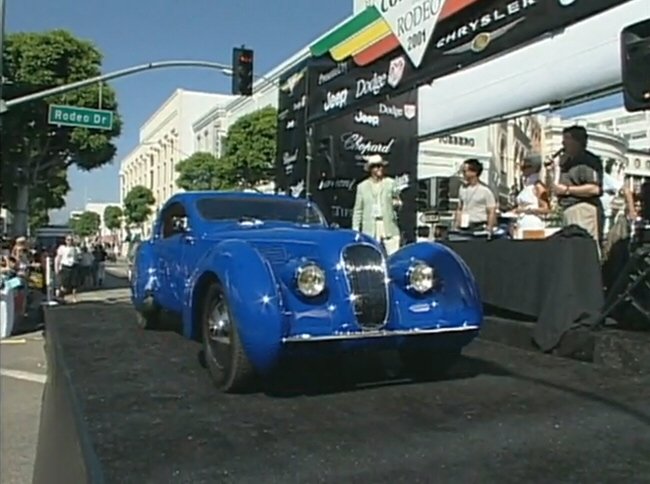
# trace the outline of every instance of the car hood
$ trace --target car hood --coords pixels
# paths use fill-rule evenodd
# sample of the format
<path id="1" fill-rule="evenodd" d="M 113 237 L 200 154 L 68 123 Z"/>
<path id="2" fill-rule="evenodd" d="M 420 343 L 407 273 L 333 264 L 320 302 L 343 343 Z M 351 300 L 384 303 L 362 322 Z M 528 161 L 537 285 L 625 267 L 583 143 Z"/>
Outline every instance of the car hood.
<path id="1" fill-rule="evenodd" d="M 229 239 L 235 239 L 247 241 L 252 245 L 275 266 L 296 258 L 304 257 L 321 260 L 325 262 L 339 260 L 341 248 L 350 244 L 364 242 L 377 246 L 376 242 L 370 238 L 355 231 L 344 229 L 334 229 L 320 226 L 310 225 L 267 223 L 248 226 L 234 223 L 221 223 L 219 229 L 204 233 L 201 237 L 204 241 L 217 242 Z"/>

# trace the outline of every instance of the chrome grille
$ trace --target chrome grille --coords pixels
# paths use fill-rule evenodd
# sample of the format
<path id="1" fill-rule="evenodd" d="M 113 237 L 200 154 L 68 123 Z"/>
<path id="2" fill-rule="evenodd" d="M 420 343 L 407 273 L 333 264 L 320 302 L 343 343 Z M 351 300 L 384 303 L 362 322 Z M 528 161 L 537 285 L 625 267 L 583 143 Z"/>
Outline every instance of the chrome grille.
<path id="1" fill-rule="evenodd" d="M 346 274 L 348 279 L 358 324 L 365 329 L 377 329 L 385 324 L 388 312 L 387 275 L 385 269 L 383 254 L 373 246 L 360 244 L 347 247 L 343 253 Z"/>
<path id="2" fill-rule="evenodd" d="M 272 266 L 280 266 L 286 263 L 289 259 L 287 252 L 284 247 L 277 245 L 261 245 L 257 247 L 259 252 L 263 257 L 267 259 Z"/>

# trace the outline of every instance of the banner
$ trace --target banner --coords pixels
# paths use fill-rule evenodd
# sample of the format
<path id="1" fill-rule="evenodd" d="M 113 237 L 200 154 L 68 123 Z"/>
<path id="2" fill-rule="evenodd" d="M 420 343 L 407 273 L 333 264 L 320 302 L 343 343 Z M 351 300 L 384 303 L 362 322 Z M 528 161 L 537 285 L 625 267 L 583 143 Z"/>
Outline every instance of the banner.
<path id="1" fill-rule="evenodd" d="M 314 147 L 311 190 L 313 200 L 321 207 L 330 222 L 334 222 L 345 228 L 350 228 L 357 184 L 369 175 L 364 168 L 365 163 L 364 156 L 380 153 L 389 163 L 385 174 L 394 178 L 400 190 L 403 206 L 399 213 L 399 223 L 404 241 L 414 241 L 416 222 L 417 171 L 418 144 L 417 139 L 417 91 L 413 90 L 391 100 L 361 109 L 314 125 L 313 142 Z"/>
<path id="2" fill-rule="evenodd" d="M 309 89 L 309 121 L 312 122 L 376 103 L 499 54 L 521 47 L 545 34 L 549 34 L 629 0 L 418 0 L 411 2 L 391 0 L 378 0 L 371 6 L 310 47 L 313 57 Z"/>
<path id="3" fill-rule="evenodd" d="M 276 189 L 282 193 L 294 191 L 295 196 L 299 196 L 304 189 L 306 149 L 305 127 L 307 100 L 307 63 L 305 62 L 285 74 L 280 80 L 279 85 L 277 151 L 275 177 Z M 303 186 L 299 185 L 302 179 Z"/>

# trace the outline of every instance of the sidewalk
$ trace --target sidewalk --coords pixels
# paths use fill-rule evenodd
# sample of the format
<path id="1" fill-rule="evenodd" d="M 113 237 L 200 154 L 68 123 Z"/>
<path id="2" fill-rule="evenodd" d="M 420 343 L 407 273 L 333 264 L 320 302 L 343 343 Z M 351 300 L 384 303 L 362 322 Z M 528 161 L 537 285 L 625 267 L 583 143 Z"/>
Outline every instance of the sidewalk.
<path id="1" fill-rule="evenodd" d="M 24 484 L 32 481 L 33 468 L 37 443 L 41 409 L 42 394 L 46 377 L 46 362 L 42 335 L 40 331 L 9 338 L 0 343 L 0 484 Z"/>

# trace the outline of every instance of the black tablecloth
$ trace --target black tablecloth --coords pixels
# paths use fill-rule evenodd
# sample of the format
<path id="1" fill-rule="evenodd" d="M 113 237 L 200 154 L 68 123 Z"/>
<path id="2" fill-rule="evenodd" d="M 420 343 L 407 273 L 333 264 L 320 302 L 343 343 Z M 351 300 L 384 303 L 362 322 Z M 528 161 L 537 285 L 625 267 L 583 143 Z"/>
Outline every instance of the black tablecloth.
<path id="1" fill-rule="evenodd" d="M 555 348 L 568 330 L 579 325 L 593 325 L 598 321 L 604 305 L 604 297 L 601 271 L 596 246 L 591 238 L 557 236 L 541 240 L 476 240 L 445 243 L 464 259 L 476 278 L 485 305 L 534 318 L 537 322 L 533 336 L 535 343 L 545 352 Z"/>

